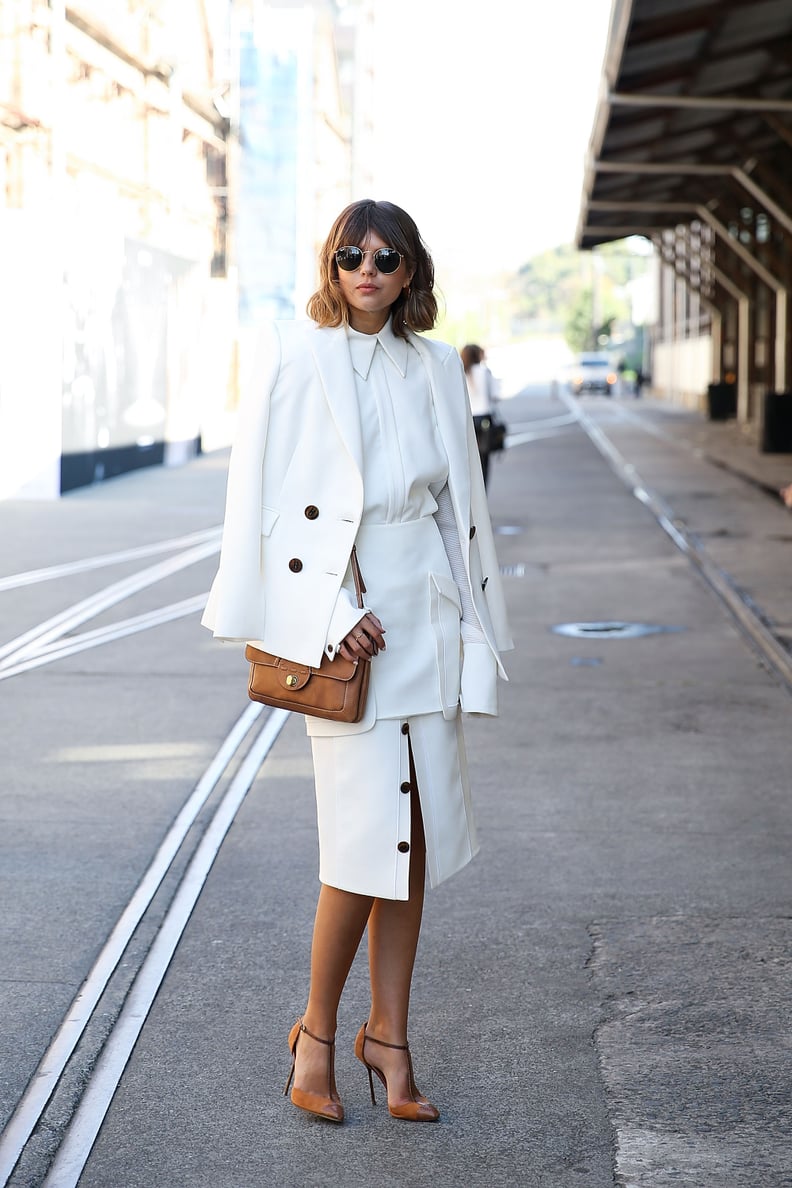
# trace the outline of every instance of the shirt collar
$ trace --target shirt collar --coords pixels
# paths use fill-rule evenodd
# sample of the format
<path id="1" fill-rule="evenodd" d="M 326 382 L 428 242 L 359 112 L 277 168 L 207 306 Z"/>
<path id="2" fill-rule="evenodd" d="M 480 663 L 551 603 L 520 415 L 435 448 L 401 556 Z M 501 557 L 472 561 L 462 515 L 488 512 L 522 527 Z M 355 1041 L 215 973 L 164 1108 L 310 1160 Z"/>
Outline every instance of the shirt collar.
<path id="1" fill-rule="evenodd" d="M 367 334 L 356 331 L 351 326 L 347 326 L 347 335 L 354 369 L 363 379 L 367 379 L 376 348 L 378 343 L 402 377 L 406 377 L 408 342 L 392 333 L 390 318 L 377 334 Z"/>

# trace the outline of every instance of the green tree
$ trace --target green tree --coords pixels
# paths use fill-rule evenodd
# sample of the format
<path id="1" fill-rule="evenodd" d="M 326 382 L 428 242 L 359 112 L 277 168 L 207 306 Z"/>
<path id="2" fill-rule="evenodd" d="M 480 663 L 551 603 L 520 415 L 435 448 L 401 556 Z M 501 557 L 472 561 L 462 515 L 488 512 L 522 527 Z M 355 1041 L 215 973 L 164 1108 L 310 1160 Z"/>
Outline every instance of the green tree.
<path id="1" fill-rule="evenodd" d="M 592 318 L 592 292 L 590 288 L 580 290 L 569 308 L 564 326 L 564 336 L 571 349 L 577 354 L 594 348 L 594 338 Z"/>

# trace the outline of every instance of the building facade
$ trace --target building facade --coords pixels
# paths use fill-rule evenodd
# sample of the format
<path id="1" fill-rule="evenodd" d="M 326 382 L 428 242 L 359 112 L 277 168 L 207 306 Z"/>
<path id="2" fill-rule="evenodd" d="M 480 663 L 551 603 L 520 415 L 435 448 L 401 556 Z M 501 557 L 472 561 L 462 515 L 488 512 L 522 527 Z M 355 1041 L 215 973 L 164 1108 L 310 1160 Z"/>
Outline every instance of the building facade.
<path id="1" fill-rule="evenodd" d="M 261 318 L 300 316 L 316 282 L 316 254 L 331 222 L 362 180 L 355 140 L 363 141 L 368 126 L 356 102 L 367 77 L 359 53 L 373 18 L 371 0 L 0 0 L 0 247 L 5 266 L 0 275 L 0 497 L 50 497 L 136 467 L 156 463 L 174 464 L 229 442 L 246 348 Z"/>
<path id="2" fill-rule="evenodd" d="M 79 0 L 4 0 L 0 6 L 0 239 L 5 267 L 0 277 L 0 495 L 51 497 L 79 485 L 154 461 L 175 462 L 192 455 L 223 412 L 232 371 L 235 317 L 234 282 L 229 273 L 227 157 L 229 123 L 219 102 L 229 89 L 229 0 Z"/>

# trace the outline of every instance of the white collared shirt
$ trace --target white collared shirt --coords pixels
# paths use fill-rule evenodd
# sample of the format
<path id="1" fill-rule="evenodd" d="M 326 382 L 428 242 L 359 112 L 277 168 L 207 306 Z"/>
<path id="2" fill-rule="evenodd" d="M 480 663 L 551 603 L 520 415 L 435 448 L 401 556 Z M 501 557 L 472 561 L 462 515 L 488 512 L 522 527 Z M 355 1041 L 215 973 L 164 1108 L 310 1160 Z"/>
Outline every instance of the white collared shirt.
<path id="1" fill-rule="evenodd" d="M 433 514 L 437 506 L 435 496 L 447 481 L 448 464 L 437 426 L 427 373 L 420 357 L 408 341 L 396 336 L 389 322 L 376 334 L 365 334 L 346 327 L 360 413 L 363 450 L 364 523 L 393 523 Z"/>
<path id="2" fill-rule="evenodd" d="M 420 357 L 408 341 L 394 335 L 389 322 L 378 334 L 368 335 L 346 326 L 360 415 L 363 456 L 364 505 L 362 524 L 392 524 L 434 515 L 443 542 L 453 577 L 459 589 L 462 608 L 462 637 L 465 644 L 485 642 L 469 590 L 448 485 L 448 463 L 437 424 L 427 373 Z M 348 588 L 342 586 L 324 646 L 329 656 L 334 656 L 342 639 L 362 616 Z"/>

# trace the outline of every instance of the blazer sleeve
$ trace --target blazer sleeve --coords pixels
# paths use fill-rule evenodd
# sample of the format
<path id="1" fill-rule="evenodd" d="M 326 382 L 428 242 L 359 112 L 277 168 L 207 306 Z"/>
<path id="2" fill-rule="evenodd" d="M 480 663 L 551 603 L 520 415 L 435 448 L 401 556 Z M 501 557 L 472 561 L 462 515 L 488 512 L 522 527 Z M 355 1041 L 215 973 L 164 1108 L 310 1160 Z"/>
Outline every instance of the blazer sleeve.
<path id="1" fill-rule="evenodd" d="M 242 642 L 262 635 L 264 608 L 258 596 L 259 586 L 260 543 L 262 530 L 262 466 L 269 422 L 270 399 L 280 368 L 280 345 L 276 328 L 272 324 L 259 333 L 243 381 L 235 435 L 229 465 L 223 535 L 219 567 L 201 621 L 219 639 Z"/>

